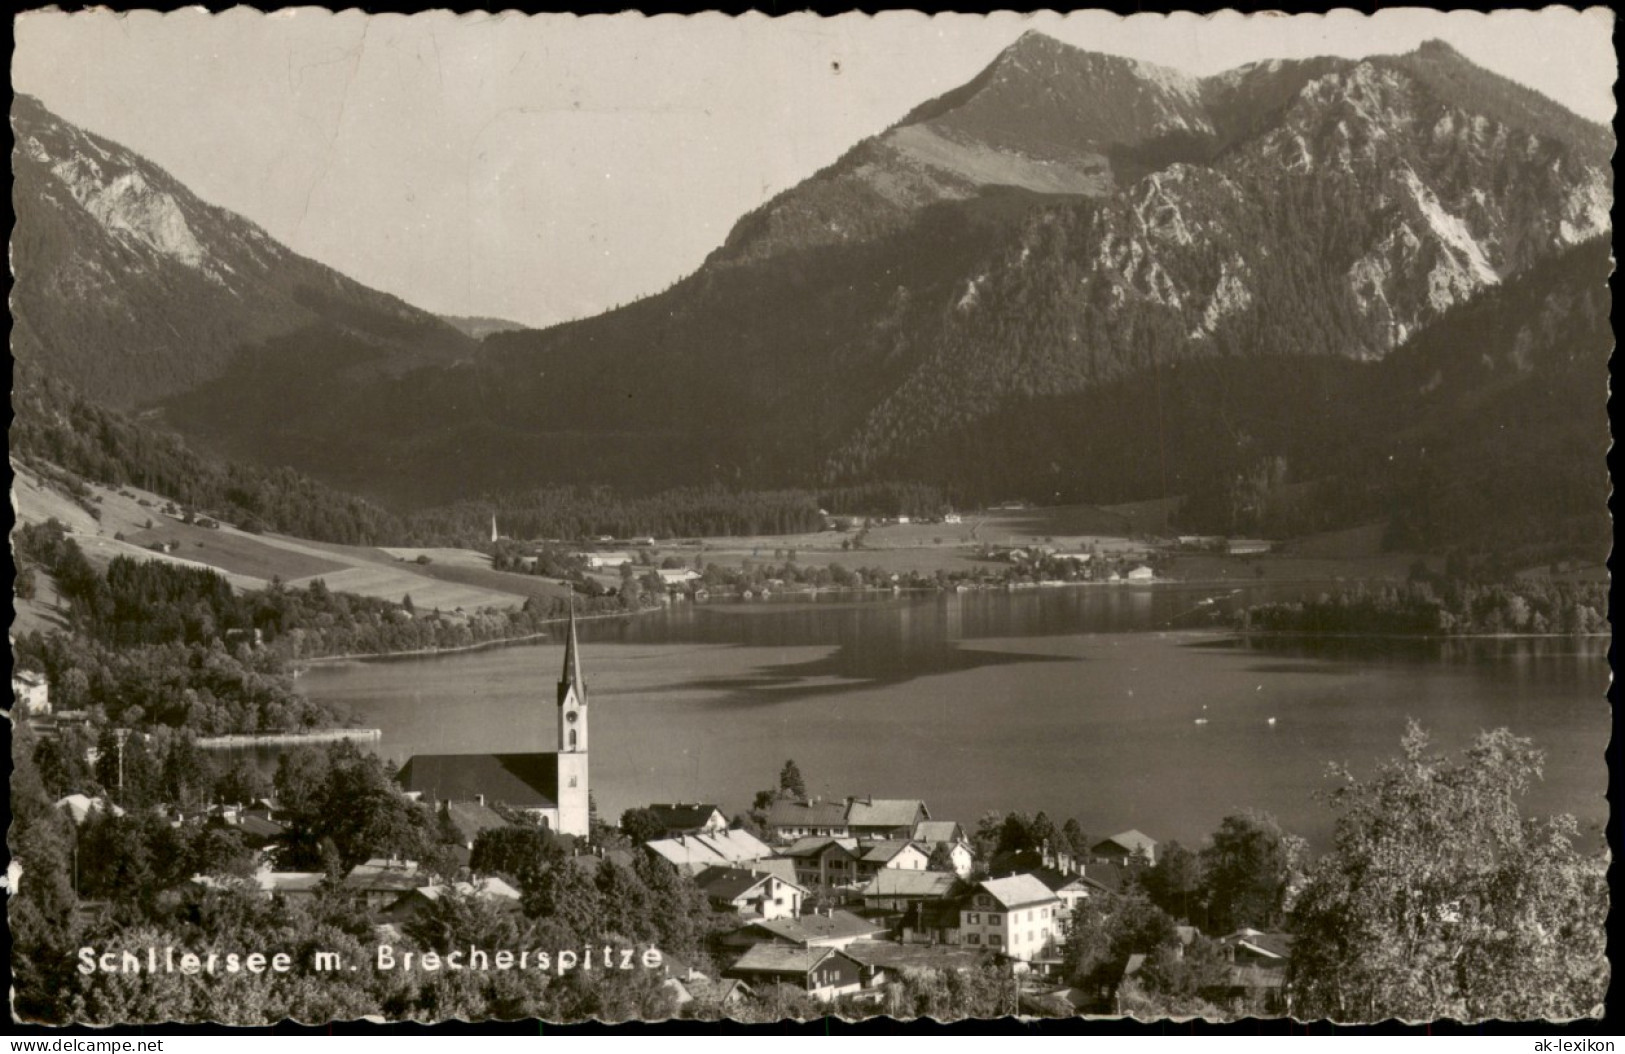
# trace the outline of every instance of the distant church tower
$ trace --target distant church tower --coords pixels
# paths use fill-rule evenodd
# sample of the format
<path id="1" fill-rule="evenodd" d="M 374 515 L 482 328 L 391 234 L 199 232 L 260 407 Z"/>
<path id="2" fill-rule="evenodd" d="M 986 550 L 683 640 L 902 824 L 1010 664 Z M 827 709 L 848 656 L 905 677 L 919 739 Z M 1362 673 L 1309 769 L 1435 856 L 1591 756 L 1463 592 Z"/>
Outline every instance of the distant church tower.
<path id="1" fill-rule="evenodd" d="M 563 669 L 558 686 L 558 735 L 557 776 L 558 828 L 562 833 L 585 836 L 589 833 L 588 730 L 587 696 L 580 663 L 575 617 L 572 600 Z"/>
<path id="2" fill-rule="evenodd" d="M 491 524 L 491 543 L 495 544 L 499 539 L 496 516 L 493 513 Z"/>

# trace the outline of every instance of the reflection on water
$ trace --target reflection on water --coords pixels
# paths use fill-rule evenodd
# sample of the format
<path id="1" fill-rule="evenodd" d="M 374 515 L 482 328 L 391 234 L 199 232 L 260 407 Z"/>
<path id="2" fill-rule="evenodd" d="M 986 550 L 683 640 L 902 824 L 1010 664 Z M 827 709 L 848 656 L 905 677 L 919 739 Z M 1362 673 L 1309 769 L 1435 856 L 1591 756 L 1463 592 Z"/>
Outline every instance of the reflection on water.
<path id="1" fill-rule="evenodd" d="M 1201 606 L 1204 590 L 1163 586 L 1067 589 L 679 606 L 663 613 L 581 624 L 593 719 L 593 788 L 604 816 L 653 800 L 707 800 L 738 813 L 794 757 L 815 793 L 924 797 L 935 816 L 972 824 L 987 809 L 1022 809 L 1078 818 L 1091 834 L 1136 827 L 1162 839 L 1198 842 L 1228 812 L 1248 806 L 1274 811 L 1288 827 L 1323 843 L 1331 817 L 1312 797 L 1330 760 L 1364 767 L 1394 753 L 1408 718 L 1431 728 L 1440 748 L 1458 749 L 1479 730 L 1506 725 L 1548 752 L 1547 778 L 1535 794 L 1537 808 L 1606 819 L 1604 750 L 1608 737 L 1606 640 L 1463 640 L 1412 645 L 1354 642 L 1239 643 L 1213 620 L 1232 603 L 1294 598 L 1295 590 L 1260 586 L 1229 600 Z M 312 668 L 300 682 L 313 696 L 343 703 L 386 733 L 380 751 L 397 762 L 414 753 L 551 749 L 560 644 L 547 643 L 426 659 L 358 662 Z"/>

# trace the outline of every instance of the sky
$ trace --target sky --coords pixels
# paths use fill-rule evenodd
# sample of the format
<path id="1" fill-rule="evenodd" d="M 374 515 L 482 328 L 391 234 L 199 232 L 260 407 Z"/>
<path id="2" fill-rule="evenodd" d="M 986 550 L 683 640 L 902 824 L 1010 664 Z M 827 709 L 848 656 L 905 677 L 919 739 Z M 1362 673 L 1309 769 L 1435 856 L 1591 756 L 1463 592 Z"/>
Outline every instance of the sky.
<path id="1" fill-rule="evenodd" d="M 1541 12 L 1449 13 L 1417 9 L 1301 16 L 1060 14 L 816 16 L 369 15 L 305 7 L 277 12 L 28 12 L 15 22 L 14 90 L 34 95 L 60 116 L 131 148 L 168 170 L 207 201 L 241 213 L 297 251 L 436 313 L 491 316 L 537 326 L 590 315 L 659 291 L 697 267 L 744 213 L 814 173 L 919 104 L 968 80 L 1028 28 L 1084 48 L 1138 58 L 1201 75 L 1264 59 L 1404 52 L 1436 36 L 1481 65 L 1539 90 L 1593 121 L 1612 122 L 1616 60 L 1609 12 L 1551 7 Z"/>

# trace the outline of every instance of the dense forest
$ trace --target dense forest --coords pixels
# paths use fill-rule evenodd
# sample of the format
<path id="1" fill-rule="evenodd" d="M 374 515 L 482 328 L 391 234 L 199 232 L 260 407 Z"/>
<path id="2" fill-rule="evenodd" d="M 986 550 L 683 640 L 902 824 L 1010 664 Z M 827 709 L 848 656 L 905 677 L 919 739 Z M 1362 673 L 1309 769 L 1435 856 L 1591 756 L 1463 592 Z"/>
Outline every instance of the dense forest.
<path id="1" fill-rule="evenodd" d="M 1534 578 L 1507 583 L 1484 583 L 1426 579 L 1375 589 L 1362 588 L 1322 594 L 1312 600 L 1251 606 L 1240 613 L 1237 621 L 1243 632 L 1273 632 L 1319 636 L 1364 635 L 1417 637 L 1518 634 L 1541 635 L 1581 635 L 1607 632 L 1608 588 L 1606 582 L 1570 583 Z"/>

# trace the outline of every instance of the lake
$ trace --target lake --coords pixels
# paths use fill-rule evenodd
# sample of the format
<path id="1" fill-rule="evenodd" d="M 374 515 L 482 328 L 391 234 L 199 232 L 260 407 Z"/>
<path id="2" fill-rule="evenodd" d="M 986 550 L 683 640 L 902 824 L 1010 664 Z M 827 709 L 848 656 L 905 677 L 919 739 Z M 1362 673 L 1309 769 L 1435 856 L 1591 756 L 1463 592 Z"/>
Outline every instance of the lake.
<path id="1" fill-rule="evenodd" d="M 1135 827 L 1158 839 L 1197 844 L 1230 812 L 1249 807 L 1273 812 L 1286 828 L 1326 847 L 1333 815 L 1317 798 L 1328 762 L 1347 762 L 1361 772 L 1396 752 L 1408 718 L 1423 723 L 1440 749 L 1459 749 L 1478 731 L 1503 726 L 1534 739 L 1547 755 L 1546 778 L 1529 799 L 1533 810 L 1571 812 L 1589 826 L 1607 821 L 1605 750 L 1611 731 L 1605 639 L 1472 640 L 1443 643 L 1253 645 L 1237 641 L 1214 622 L 1215 610 L 1336 587 L 1259 586 L 1218 598 L 1212 586 L 1157 585 L 689 604 L 632 618 L 581 622 L 579 630 L 591 709 L 593 790 L 604 818 L 652 801 L 708 801 L 737 814 L 794 758 L 814 795 L 924 798 L 933 816 L 972 826 L 986 809 L 1045 811 L 1058 822 L 1074 816 L 1092 836 Z M 298 682 L 312 697 L 346 705 L 363 724 L 384 730 L 379 752 L 396 763 L 415 753 L 555 750 L 555 694 L 563 644 L 541 642 L 445 656 L 356 661 L 314 666 Z"/>

